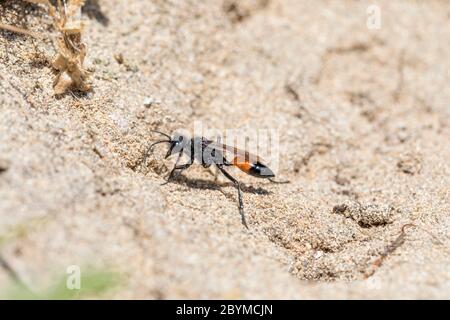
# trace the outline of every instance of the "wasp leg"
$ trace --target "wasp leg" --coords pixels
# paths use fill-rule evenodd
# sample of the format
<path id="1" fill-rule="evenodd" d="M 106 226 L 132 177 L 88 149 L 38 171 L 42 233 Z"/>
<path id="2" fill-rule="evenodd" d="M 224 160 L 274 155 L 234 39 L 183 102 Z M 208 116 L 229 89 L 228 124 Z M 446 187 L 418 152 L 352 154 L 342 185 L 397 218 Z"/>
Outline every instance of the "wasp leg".
<path id="1" fill-rule="evenodd" d="M 189 163 L 182 165 L 178 165 L 173 168 L 167 180 L 167 181 L 160 185 L 165 185 L 169 183 L 171 181 L 177 179 L 182 172 L 187 169 L 193 164 L 190 163 Z M 176 172 L 175 172 L 176 170 L 180 170 Z"/>
<path id="2" fill-rule="evenodd" d="M 244 210 L 244 206 L 242 197 L 242 193 L 240 183 L 234 178 L 224 169 L 222 164 L 216 164 L 219 169 L 224 175 L 227 178 L 234 183 L 238 191 L 239 210 L 240 216 L 241 214 L 242 223 L 248 230 L 249 228 L 246 221 Z"/>
<path id="3" fill-rule="evenodd" d="M 219 178 L 219 171 L 217 168 L 214 173 L 214 182 L 217 182 Z"/>
<path id="4" fill-rule="evenodd" d="M 169 183 L 171 180 L 175 179 L 185 170 L 189 168 L 192 164 L 192 162 L 182 165 L 178 165 L 178 163 L 182 156 L 182 152 L 180 152 L 178 156 L 177 160 L 166 181 L 166 182 L 160 185 L 165 185 Z M 175 171 L 180 170 L 177 172 Z"/>

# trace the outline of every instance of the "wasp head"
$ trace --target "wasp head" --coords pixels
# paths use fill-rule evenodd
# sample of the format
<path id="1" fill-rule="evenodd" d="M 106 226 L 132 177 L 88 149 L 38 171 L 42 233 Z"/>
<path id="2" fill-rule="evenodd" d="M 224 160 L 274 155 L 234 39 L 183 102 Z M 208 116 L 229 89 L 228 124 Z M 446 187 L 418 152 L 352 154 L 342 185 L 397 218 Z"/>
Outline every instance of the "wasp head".
<path id="1" fill-rule="evenodd" d="M 180 134 L 176 134 L 171 138 L 169 148 L 166 154 L 165 158 L 167 158 L 171 156 L 171 155 L 178 154 L 183 151 L 183 150 L 186 146 L 188 143 L 189 139 L 187 136 Z"/>
<path id="2" fill-rule="evenodd" d="M 165 158 L 167 158 L 171 156 L 171 155 L 178 154 L 183 151 L 184 148 L 189 144 L 190 138 L 186 135 L 181 134 L 179 133 L 175 133 L 172 137 L 162 132 L 154 130 L 151 131 L 164 135 L 167 139 L 168 140 L 161 140 L 157 141 L 150 146 L 149 150 L 152 150 L 153 147 L 158 144 L 163 143 L 167 143 L 169 144 L 169 148 L 166 154 Z"/>

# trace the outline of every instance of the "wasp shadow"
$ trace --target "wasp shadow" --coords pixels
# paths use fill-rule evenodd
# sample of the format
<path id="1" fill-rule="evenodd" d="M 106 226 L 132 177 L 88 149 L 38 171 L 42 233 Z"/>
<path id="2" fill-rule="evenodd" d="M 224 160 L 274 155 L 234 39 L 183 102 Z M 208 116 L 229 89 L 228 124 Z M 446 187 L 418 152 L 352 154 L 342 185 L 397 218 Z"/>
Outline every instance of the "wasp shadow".
<path id="1" fill-rule="evenodd" d="M 190 179 L 182 175 L 181 175 L 175 179 L 171 180 L 170 183 L 174 183 L 186 186 L 190 188 L 204 190 L 216 190 L 221 191 L 222 187 L 227 187 L 231 186 L 234 187 L 234 184 L 230 182 L 220 183 L 211 180 L 199 179 Z M 272 193 L 263 188 L 259 187 L 255 187 L 250 185 L 246 185 L 241 182 L 241 188 L 242 192 L 263 195 L 268 195 Z"/>
<path id="2" fill-rule="evenodd" d="M 85 4 L 82 8 L 82 12 L 87 15 L 90 19 L 94 19 L 98 22 L 105 27 L 109 25 L 110 21 L 108 17 L 106 16 L 102 10 L 98 0 L 87 0 Z"/>

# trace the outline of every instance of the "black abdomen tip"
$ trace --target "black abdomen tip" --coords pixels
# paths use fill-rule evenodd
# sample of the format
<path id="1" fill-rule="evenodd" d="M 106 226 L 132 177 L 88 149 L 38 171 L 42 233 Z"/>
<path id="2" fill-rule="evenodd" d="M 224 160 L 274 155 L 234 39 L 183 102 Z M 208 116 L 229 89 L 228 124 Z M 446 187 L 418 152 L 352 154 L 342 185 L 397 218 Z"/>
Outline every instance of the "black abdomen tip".
<path id="1" fill-rule="evenodd" d="M 260 178 L 270 178 L 275 177 L 275 175 L 270 168 L 259 162 L 252 164 L 252 165 L 249 172 L 250 175 Z"/>

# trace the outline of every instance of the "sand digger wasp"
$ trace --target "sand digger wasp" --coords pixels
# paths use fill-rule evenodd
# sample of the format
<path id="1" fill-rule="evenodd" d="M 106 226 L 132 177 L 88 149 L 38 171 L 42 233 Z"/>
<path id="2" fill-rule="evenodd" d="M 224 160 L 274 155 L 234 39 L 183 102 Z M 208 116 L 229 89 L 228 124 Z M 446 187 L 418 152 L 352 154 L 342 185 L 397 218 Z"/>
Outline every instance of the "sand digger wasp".
<path id="1" fill-rule="evenodd" d="M 146 159 L 155 145 L 163 143 L 169 144 L 169 148 L 165 156 L 165 160 L 174 154 L 178 156 L 175 164 L 169 175 L 165 184 L 178 177 L 183 171 L 187 169 L 196 161 L 205 168 L 209 168 L 211 165 L 215 165 L 224 176 L 233 183 L 238 192 L 238 204 L 243 226 L 248 227 L 245 216 L 241 185 L 241 183 L 232 176 L 225 168 L 231 166 L 236 167 L 247 174 L 255 177 L 268 179 L 274 183 L 287 183 L 290 181 L 277 181 L 272 179 L 276 176 L 269 167 L 263 164 L 260 157 L 246 151 L 222 143 L 213 141 L 201 136 L 190 137 L 184 134 L 176 133 L 172 136 L 156 130 L 151 131 L 163 135 L 166 139 L 157 141 L 150 145 L 145 156 Z M 187 155 L 189 159 L 186 164 L 179 164 L 180 159 L 182 158 L 183 154 Z M 231 154 L 231 162 L 227 158 L 227 154 Z"/>

